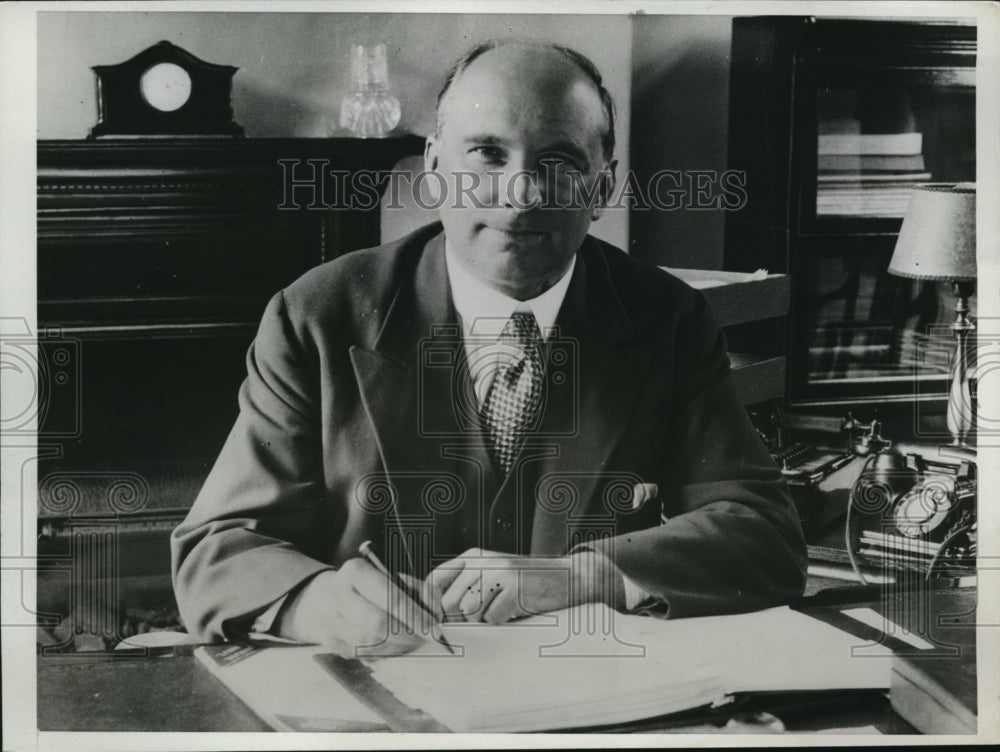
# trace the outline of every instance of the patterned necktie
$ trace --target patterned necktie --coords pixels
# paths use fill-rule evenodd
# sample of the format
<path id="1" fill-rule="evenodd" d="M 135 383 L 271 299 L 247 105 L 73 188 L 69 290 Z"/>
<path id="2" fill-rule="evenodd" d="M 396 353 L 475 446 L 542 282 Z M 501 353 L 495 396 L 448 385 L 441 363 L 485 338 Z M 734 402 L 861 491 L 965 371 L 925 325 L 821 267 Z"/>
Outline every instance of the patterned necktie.
<path id="1" fill-rule="evenodd" d="M 531 427 L 541 402 L 543 378 L 543 371 L 540 349 L 541 335 L 532 312 L 513 312 L 500 337 L 501 350 L 500 361 L 483 405 L 483 417 L 490 434 L 492 456 L 505 477 L 508 475 L 527 432 Z"/>

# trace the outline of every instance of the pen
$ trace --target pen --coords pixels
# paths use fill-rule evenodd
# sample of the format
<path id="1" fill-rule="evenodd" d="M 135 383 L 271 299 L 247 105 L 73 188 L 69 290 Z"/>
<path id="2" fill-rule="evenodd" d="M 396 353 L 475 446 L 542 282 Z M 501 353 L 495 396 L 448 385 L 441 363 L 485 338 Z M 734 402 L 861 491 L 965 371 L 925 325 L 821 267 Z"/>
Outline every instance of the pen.
<path id="1" fill-rule="evenodd" d="M 403 579 L 396 574 L 390 572 L 377 555 L 374 550 L 371 540 L 366 540 L 359 547 L 359 553 L 391 582 L 406 594 L 422 611 L 430 616 L 436 623 L 437 618 L 433 613 L 423 602 L 419 593 L 414 591 Z M 452 653 L 455 653 L 444 636 L 438 629 L 435 638 Z"/>

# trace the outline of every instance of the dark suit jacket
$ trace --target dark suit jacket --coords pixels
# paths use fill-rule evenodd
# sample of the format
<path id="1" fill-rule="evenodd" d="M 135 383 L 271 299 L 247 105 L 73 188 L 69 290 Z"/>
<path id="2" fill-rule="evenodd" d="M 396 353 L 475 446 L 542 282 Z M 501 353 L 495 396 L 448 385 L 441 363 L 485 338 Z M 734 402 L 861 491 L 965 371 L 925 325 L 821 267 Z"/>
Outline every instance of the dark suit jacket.
<path id="1" fill-rule="evenodd" d="M 202 638 L 225 636 L 317 573 L 341 565 L 369 537 L 382 545 L 393 566 L 423 577 L 430 567 L 473 546 L 522 554 L 561 555 L 581 545 L 603 550 L 627 576 L 665 603 L 670 617 L 758 609 L 800 594 L 804 581 L 806 547 L 784 482 L 756 435 L 733 391 L 724 340 L 699 293 L 662 271 L 640 265 L 626 254 L 592 237 L 585 240 L 547 352 L 545 396 L 537 432 L 525 445 L 511 474 L 501 483 L 485 449 L 467 376 L 461 330 L 450 296 L 439 223 L 388 245 L 345 255 L 306 274 L 270 300 L 247 358 L 248 376 L 239 393 L 240 415 L 189 515 L 172 536 L 175 591 L 187 629 Z"/>

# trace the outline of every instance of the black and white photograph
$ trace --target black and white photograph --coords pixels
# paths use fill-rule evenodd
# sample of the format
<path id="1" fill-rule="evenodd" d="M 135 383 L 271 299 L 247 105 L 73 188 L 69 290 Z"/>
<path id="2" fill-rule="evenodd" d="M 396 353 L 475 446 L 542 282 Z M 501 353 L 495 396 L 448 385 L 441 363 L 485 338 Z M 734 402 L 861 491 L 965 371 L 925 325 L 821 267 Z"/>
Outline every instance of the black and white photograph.
<path id="1" fill-rule="evenodd" d="M 1000 420 L 994 364 L 1000 363 L 1000 6 L 996 2 L 492 2 L 57 2 L 0 5 L 0 470 L 2 481 L 3 750 L 380 748 L 981 744 L 1000 741 L 1000 514 L 993 503 Z"/>

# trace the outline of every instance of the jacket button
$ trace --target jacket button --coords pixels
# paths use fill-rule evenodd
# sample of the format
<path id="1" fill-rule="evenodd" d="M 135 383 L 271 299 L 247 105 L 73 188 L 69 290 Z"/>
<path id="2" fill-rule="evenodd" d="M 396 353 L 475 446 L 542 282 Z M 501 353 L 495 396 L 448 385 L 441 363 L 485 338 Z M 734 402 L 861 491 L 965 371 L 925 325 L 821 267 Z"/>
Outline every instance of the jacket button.
<path id="1" fill-rule="evenodd" d="M 509 515 L 501 514 L 496 517 L 495 524 L 499 530 L 506 532 L 510 530 L 513 524 Z"/>

